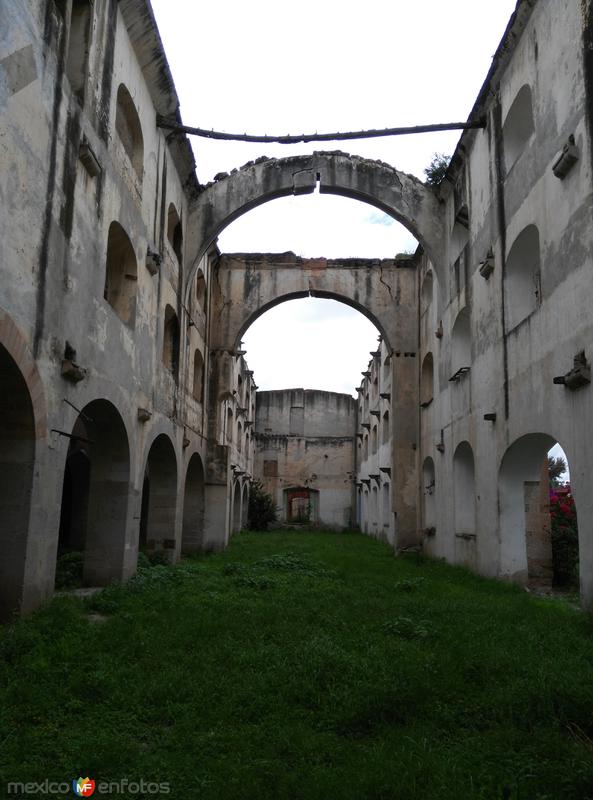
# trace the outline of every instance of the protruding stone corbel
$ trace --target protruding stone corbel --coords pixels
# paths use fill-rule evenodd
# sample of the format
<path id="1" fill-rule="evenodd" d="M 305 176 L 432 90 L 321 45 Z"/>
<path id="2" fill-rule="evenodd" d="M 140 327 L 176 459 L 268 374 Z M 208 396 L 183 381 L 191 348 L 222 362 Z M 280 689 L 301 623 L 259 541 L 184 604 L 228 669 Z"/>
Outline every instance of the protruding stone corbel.
<path id="1" fill-rule="evenodd" d="M 558 376 L 553 378 L 553 383 L 563 385 L 568 389 L 572 391 L 576 390 L 590 384 L 591 380 L 591 369 L 590 365 L 587 361 L 584 350 L 582 351 L 573 358 L 573 368 L 563 376 Z"/>

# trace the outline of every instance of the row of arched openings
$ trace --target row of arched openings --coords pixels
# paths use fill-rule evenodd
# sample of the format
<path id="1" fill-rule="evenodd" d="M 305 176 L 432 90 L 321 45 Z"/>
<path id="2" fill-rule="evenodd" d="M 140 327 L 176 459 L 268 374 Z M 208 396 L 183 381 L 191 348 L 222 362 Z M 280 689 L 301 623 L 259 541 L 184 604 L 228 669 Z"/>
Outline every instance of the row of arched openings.
<path id="1" fill-rule="evenodd" d="M 115 220 L 110 226 L 108 236 L 104 291 L 104 298 L 124 323 L 133 328 L 135 324 L 138 269 L 135 251 L 125 229 Z M 165 366 L 178 380 L 180 347 L 180 327 L 177 313 L 170 304 L 165 307 L 162 361 Z M 193 366 L 192 392 L 195 399 L 203 403 L 204 379 L 204 360 L 202 354 L 197 348 L 194 353 Z M 205 303 L 205 282 L 203 274 L 200 270 L 196 279 L 196 294 L 203 307 Z"/>
<path id="2" fill-rule="evenodd" d="M 119 412 L 107 400 L 96 400 L 87 405 L 75 421 L 65 463 L 59 528 L 57 586 L 64 577 L 63 564 L 79 564 L 81 573 L 76 576 L 84 585 L 101 586 L 122 578 L 130 513 L 131 475 L 130 453 L 126 429 Z M 175 547 L 175 526 L 178 503 L 178 463 L 173 444 L 167 435 L 159 434 L 148 451 L 143 475 L 138 530 L 138 550 L 148 555 L 173 553 Z M 183 494 L 182 553 L 199 552 L 203 547 L 205 496 L 204 470 L 200 456 L 195 452 L 188 463 Z"/>
<path id="3" fill-rule="evenodd" d="M 522 577 L 539 584 L 552 584 L 563 585 L 569 578 L 564 574 L 567 544 L 556 540 L 550 506 L 554 491 L 569 492 L 569 489 L 552 490 L 548 469 L 548 454 L 557 442 L 547 434 L 530 434 L 520 438 L 507 449 L 500 465 L 498 479 L 500 570 L 503 575 Z M 475 466 L 473 451 L 468 441 L 459 443 L 454 453 L 452 466 L 453 486 L 454 555 L 457 562 L 473 568 L 478 567 L 477 530 L 479 499 L 476 493 Z M 435 466 L 432 457 L 426 457 L 422 469 L 422 523 L 426 539 L 429 543 L 440 527 Z M 578 541 L 574 541 L 575 554 L 578 560 Z"/>
<path id="4" fill-rule="evenodd" d="M 506 258 L 504 272 L 505 331 L 510 331 L 517 327 L 537 309 L 541 302 L 540 235 L 536 225 L 530 224 L 523 229 L 514 240 Z M 472 366 L 472 345 L 470 310 L 466 306 L 457 315 L 451 331 L 451 377 L 458 376 Z M 421 405 L 429 405 L 434 395 L 434 355 L 430 352 L 424 356 L 421 368 Z M 425 278 L 421 293 L 421 303 L 423 308 L 427 309 L 433 301 L 433 279 L 430 271 Z"/>
<path id="5" fill-rule="evenodd" d="M 384 482 L 380 488 L 375 484 L 369 487 L 365 486 L 360 488 L 358 492 L 358 504 L 359 525 L 362 532 L 384 541 L 389 539 L 392 515 L 391 510 L 391 491 L 389 482 Z"/>

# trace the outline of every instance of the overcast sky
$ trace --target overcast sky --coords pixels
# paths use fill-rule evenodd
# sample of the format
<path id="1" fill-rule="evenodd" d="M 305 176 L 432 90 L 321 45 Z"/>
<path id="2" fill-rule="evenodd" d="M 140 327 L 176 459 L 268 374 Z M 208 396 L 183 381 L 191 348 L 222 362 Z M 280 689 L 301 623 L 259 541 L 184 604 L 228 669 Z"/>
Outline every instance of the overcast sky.
<path id="1" fill-rule="evenodd" d="M 488 71 L 494 53 L 515 6 L 515 0 L 367 0 L 363 3 L 332 0 L 299 0 L 298 4 L 266 0 L 220 0 L 210 3 L 181 0 L 151 0 L 181 102 L 182 119 L 188 125 L 232 132 L 280 134 L 355 130 L 466 120 Z M 301 386 L 354 393 L 379 333 L 361 314 L 337 302 L 310 299 L 281 304 L 259 318 L 245 335 L 247 359 L 261 389 Z M 218 244 L 222 251 L 281 252 L 289 250 L 304 256 L 391 258 L 398 252 L 415 250 L 416 241 L 403 227 L 370 206 L 343 198 L 317 194 L 273 200 L 238 219 L 221 234 Z M 337 149 L 385 161 L 420 178 L 435 152 L 452 153 L 460 134 L 454 132 L 349 142 L 293 145 L 260 145 L 192 139 L 201 183 L 263 155 L 280 157 L 324 149 Z"/>

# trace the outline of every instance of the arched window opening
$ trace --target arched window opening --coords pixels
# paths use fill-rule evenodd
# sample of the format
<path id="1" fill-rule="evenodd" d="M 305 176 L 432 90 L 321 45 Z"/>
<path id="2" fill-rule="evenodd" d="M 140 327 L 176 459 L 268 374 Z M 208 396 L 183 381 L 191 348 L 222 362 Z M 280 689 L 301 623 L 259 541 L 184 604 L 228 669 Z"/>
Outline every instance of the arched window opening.
<path id="1" fill-rule="evenodd" d="M 428 352 L 424 358 L 422 363 L 421 374 L 420 397 L 422 407 L 425 408 L 429 406 L 433 399 L 434 393 L 434 366 L 432 353 Z"/>
<path id="2" fill-rule="evenodd" d="M 372 454 L 376 454 L 378 447 L 378 431 L 376 423 L 372 429 L 371 450 Z"/>
<path id="3" fill-rule="evenodd" d="M 168 211 L 167 224 L 167 238 L 171 247 L 173 250 L 179 264 L 182 264 L 183 246 L 183 232 L 181 220 L 174 204 L 170 203 Z"/>
<path id="4" fill-rule="evenodd" d="M 390 416 L 388 411 L 385 411 L 383 416 L 382 425 L 382 440 L 383 444 L 387 444 L 390 440 Z"/>
<path id="5" fill-rule="evenodd" d="M 391 387 L 391 358 L 388 354 L 383 362 L 382 375 L 382 387 L 383 391 L 388 391 Z"/>
<path id="6" fill-rule="evenodd" d="M 471 363 L 471 340 L 470 317 L 467 309 L 463 309 L 458 315 L 452 330 L 452 376 L 449 380 L 457 381 L 465 374 L 469 371 Z"/>
<path id="7" fill-rule="evenodd" d="M 242 450 L 242 432 L 243 434 L 242 425 L 240 421 L 239 421 L 237 425 L 237 448 L 240 453 Z"/>
<path id="8" fill-rule="evenodd" d="M 179 361 L 180 331 L 177 316 L 173 308 L 167 304 L 165 311 L 163 349 L 163 364 L 173 375 L 176 380 L 178 376 Z"/>
<path id="9" fill-rule="evenodd" d="M 534 225 L 529 225 L 516 238 L 510 250 L 506 261 L 505 272 L 505 288 L 506 322 L 507 330 L 512 330 L 537 309 L 541 301 L 540 241 L 538 228 Z"/>
<path id="10" fill-rule="evenodd" d="M 116 131 L 141 185 L 143 177 L 144 147 L 142 130 L 139 116 L 136 107 L 128 90 L 124 84 L 120 84 L 117 94 L 116 125 Z"/>
<path id="11" fill-rule="evenodd" d="M 227 407 L 226 418 L 226 439 L 228 443 L 232 443 L 233 429 L 233 419 L 234 417 L 232 409 L 229 407 Z"/>
<path id="12" fill-rule="evenodd" d="M 104 290 L 104 297 L 125 324 L 134 327 L 135 321 L 137 284 L 138 277 L 136 256 L 130 240 L 122 226 L 117 222 L 112 222 L 109 229 L 107 246 L 106 267 Z"/>
<path id="13" fill-rule="evenodd" d="M 203 403 L 204 379 L 204 362 L 203 357 L 200 351 L 196 349 L 194 356 L 193 379 L 193 396 L 199 403 Z"/>
<path id="14" fill-rule="evenodd" d="M 525 148 L 531 136 L 534 132 L 534 124 L 531 86 L 525 84 L 520 89 L 508 112 L 503 125 L 503 135 L 505 166 L 507 174 L 508 173 Z"/>
<path id="15" fill-rule="evenodd" d="M 73 92 L 81 104 L 84 103 L 87 75 L 90 40 L 91 18 L 92 6 L 90 0 L 73 0 L 68 43 L 68 53 L 66 63 L 66 74 Z"/>
<path id="16" fill-rule="evenodd" d="M 465 269 L 465 260 L 463 252 L 469 241 L 469 232 L 468 228 L 456 220 L 453 226 L 451 234 L 451 261 L 454 262 L 458 261 L 463 269 Z M 461 281 L 463 276 L 460 276 L 460 283 Z M 462 285 L 465 285 L 464 280 Z"/>
<path id="17" fill-rule="evenodd" d="M 196 298 L 198 306 L 202 312 L 206 313 L 206 282 L 202 270 L 198 270 L 196 281 Z"/>
<path id="18" fill-rule="evenodd" d="M 424 535 L 429 537 L 434 535 L 436 531 L 436 522 L 437 518 L 436 511 L 436 496 L 435 469 L 433 459 L 428 456 L 424 461 L 422 471 L 422 518 Z"/>
<path id="19" fill-rule="evenodd" d="M 422 283 L 421 296 L 421 314 L 427 311 L 431 304 L 433 299 L 433 276 L 432 271 L 429 270 L 426 274 Z"/>

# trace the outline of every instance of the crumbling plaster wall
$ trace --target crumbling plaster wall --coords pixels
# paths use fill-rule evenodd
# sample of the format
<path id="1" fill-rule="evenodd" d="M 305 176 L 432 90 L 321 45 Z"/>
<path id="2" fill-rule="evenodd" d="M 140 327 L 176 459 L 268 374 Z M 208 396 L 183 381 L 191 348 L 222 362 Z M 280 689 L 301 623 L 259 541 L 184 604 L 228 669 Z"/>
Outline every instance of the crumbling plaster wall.
<path id="1" fill-rule="evenodd" d="M 434 459 L 439 523 L 429 551 L 453 561 L 455 557 L 454 476 L 452 461 L 457 445 L 466 440 L 472 447 L 476 468 L 476 495 L 479 529 L 476 544 L 478 570 L 523 581 L 527 576 L 526 545 L 521 531 L 505 531 L 499 512 L 499 469 L 508 447 L 526 434 L 544 433 L 559 441 L 568 456 L 579 518 L 582 595 L 590 605 L 593 595 L 593 537 L 591 508 L 590 467 L 593 450 L 590 386 L 574 392 L 553 383 L 553 378 L 571 370 L 574 355 L 584 350 L 590 361 L 593 354 L 591 258 L 591 146 L 584 71 L 584 6 L 578 3 L 560 4 L 543 1 L 521 3 L 511 31 L 499 53 L 474 113 L 486 117 L 486 129 L 464 133 L 441 191 L 445 206 L 448 234 L 448 269 L 444 280 L 436 274 L 432 304 L 420 318 L 421 355 L 432 351 L 435 361 L 435 393 L 433 405 L 422 410 L 420 464 L 427 457 Z M 541 289 L 530 314 L 511 328 L 508 307 L 516 290 L 507 264 L 514 241 L 529 224 L 539 230 L 539 262 Z M 516 160 L 508 165 L 508 139 L 502 130 L 514 101 L 524 84 L 531 88 L 534 129 Z M 454 324 L 463 308 L 470 314 L 471 371 L 450 383 L 454 370 Z M 459 281 L 454 267 L 457 254 L 454 227 L 460 196 L 465 196 L 470 216 Z M 563 180 L 555 176 L 551 167 L 572 134 L 580 157 Z M 494 269 L 487 279 L 478 271 L 491 249 Z M 496 421 L 486 420 L 484 414 L 496 414 Z M 427 258 L 422 272 L 431 268 Z"/>
<path id="2" fill-rule="evenodd" d="M 286 489 L 305 488 L 318 492 L 317 523 L 325 527 L 340 529 L 350 527 L 354 522 L 353 491 L 355 478 L 354 433 L 356 426 L 356 402 L 350 395 L 315 390 L 288 389 L 257 392 L 255 476 L 274 497 L 281 521 L 286 522 Z"/>
<path id="3" fill-rule="evenodd" d="M 18 602 L 24 611 L 52 591 L 63 475 L 69 439 L 56 431 L 71 433 L 79 410 L 96 398 L 111 401 L 121 416 L 127 433 L 131 466 L 124 560 L 113 568 L 123 578 L 135 572 L 142 479 L 149 447 L 159 433 L 168 435 L 176 452 L 179 507 L 183 496 L 185 465 L 195 451 L 205 460 L 202 411 L 193 407 L 189 426 L 185 409 L 192 404 L 185 331 L 189 322 L 182 304 L 184 252 L 180 264 L 167 239 L 167 208 L 173 202 L 185 227 L 190 200 L 197 185 L 187 140 L 168 142 L 155 125 L 156 112 L 174 114 L 178 104 L 148 5 L 100 0 L 90 5 L 91 16 L 83 101 L 73 93 L 65 68 L 69 39 L 69 4 L 63 15 L 54 2 L 27 4 L 8 0 L 3 4 L 0 43 L 0 209 L 0 261 L 2 272 L 1 307 L 16 327 L 23 346 L 39 371 L 46 407 L 46 438 L 37 458 L 23 595 Z M 109 227 L 114 220 L 123 227 L 131 243 L 137 264 L 135 323 L 126 325 L 103 296 Z M 143 141 L 143 168 L 136 173 L 115 129 L 117 90 L 121 82 L 127 86 L 140 121 Z M 182 331 L 178 381 L 163 365 L 163 318 L 167 303 L 176 311 Z M 76 351 L 76 362 L 85 370 L 83 379 L 75 384 L 60 375 L 67 341 Z M 202 348 L 206 360 L 205 323 L 190 301 L 187 309 L 197 321 L 187 335 L 192 346 Z M 88 142 L 101 169 L 92 176 L 79 158 L 82 141 Z M 148 249 L 162 256 L 155 276 L 147 268 Z M 149 410 L 149 422 L 138 421 L 138 408 Z M 173 534 L 178 554 L 180 513 Z M 209 279 L 207 253 L 200 265 Z M 43 526 L 35 509 L 44 514 Z"/>

